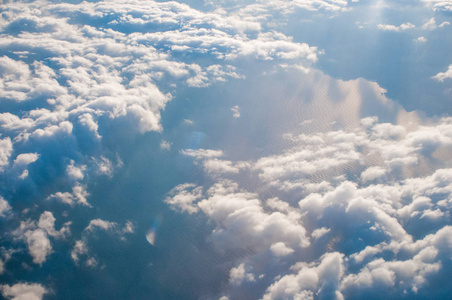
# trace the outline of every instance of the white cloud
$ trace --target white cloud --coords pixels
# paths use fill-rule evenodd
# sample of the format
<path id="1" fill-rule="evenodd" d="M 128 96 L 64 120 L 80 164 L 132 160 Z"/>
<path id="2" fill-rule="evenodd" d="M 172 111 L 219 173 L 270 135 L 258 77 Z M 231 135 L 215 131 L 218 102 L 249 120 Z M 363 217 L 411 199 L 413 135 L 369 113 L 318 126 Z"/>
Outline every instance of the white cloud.
<path id="1" fill-rule="evenodd" d="M 64 238 L 71 233 L 69 227 L 72 222 L 68 222 L 63 225 L 59 231 L 56 230 L 54 226 L 55 218 L 51 212 L 46 211 L 41 214 L 38 222 L 34 222 L 29 220 L 20 222 L 20 226 L 12 232 L 16 239 L 25 241 L 27 245 L 30 254 L 33 258 L 34 263 L 41 265 L 45 262 L 52 252 L 52 246 L 49 237 Z"/>
<path id="2" fill-rule="evenodd" d="M 77 240 L 71 252 L 71 257 L 75 263 L 78 263 L 81 255 L 84 255 L 88 253 L 88 249 L 85 240 Z"/>
<path id="3" fill-rule="evenodd" d="M 240 284 L 244 281 L 255 281 L 254 276 L 252 273 L 247 273 L 245 269 L 245 264 L 243 263 L 237 267 L 230 270 L 229 281 L 233 284 Z"/>
<path id="4" fill-rule="evenodd" d="M 26 166 L 36 161 L 39 157 L 40 156 L 36 153 L 22 153 L 24 154 L 19 154 L 14 161 L 14 165 L 18 166 L 18 165 L 22 166 Z"/>
<path id="5" fill-rule="evenodd" d="M 170 150 L 171 148 L 171 143 L 167 141 L 163 140 L 162 140 L 160 144 L 160 149 L 165 150 Z"/>
<path id="6" fill-rule="evenodd" d="M 196 149 L 198 150 L 192 149 L 188 149 L 180 151 L 182 154 L 188 156 L 193 157 L 197 159 L 210 158 L 214 158 L 223 156 L 223 151 L 219 150 L 203 149 Z"/>
<path id="7" fill-rule="evenodd" d="M 295 274 L 286 275 L 279 279 L 267 289 L 266 293 L 263 298 L 264 300 L 277 299 L 313 299 L 313 294 L 319 294 L 330 299 L 344 299 L 338 289 L 339 282 L 342 277 L 344 272 L 343 259 L 340 253 L 335 252 L 325 254 L 321 259 L 319 264 L 315 266 L 304 266 Z"/>
<path id="8" fill-rule="evenodd" d="M 75 204 L 79 204 L 90 207 L 90 205 L 87 201 L 87 196 L 88 198 L 89 194 L 86 189 L 86 186 L 85 186 L 78 183 L 74 185 L 72 189 L 72 193 L 66 192 L 58 192 L 54 194 L 52 194 L 47 198 L 48 200 L 55 199 L 63 203 L 68 204 L 72 206 Z"/>
<path id="9" fill-rule="evenodd" d="M 7 201 L 2 197 L 0 195 L 0 217 L 4 217 L 6 215 L 11 211 L 11 207 Z"/>
<path id="10" fill-rule="evenodd" d="M 233 117 L 235 118 L 239 118 L 240 116 L 240 109 L 238 105 L 236 105 L 232 107 L 231 110 L 233 113 Z"/>
<path id="11" fill-rule="evenodd" d="M 172 207 L 180 209 L 189 213 L 193 213 L 198 212 L 198 208 L 194 203 L 202 198 L 202 187 L 197 187 L 195 184 L 186 183 L 177 186 L 170 191 L 168 196 L 165 200 L 166 204 L 167 203 Z"/>
<path id="12" fill-rule="evenodd" d="M 70 234 L 70 230 L 69 227 L 72 223 L 70 222 L 65 223 L 59 231 L 56 231 L 54 225 L 55 220 L 56 220 L 52 213 L 48 211 L 44 211 L 41 215 L 39 220 L 37 226 L 43 230 L 50 236 L 58 238 L 63 238 Z"/>
<path id="13" fill-rule="evenodd" d="M 270 249 L 273 253 L 276 256 L 281 257 L 289 255 L 293 253 L 294 251 L 294 250 L 288 247 L 282 242 L 279 242 L 272 245 L 271 245 Z"/>
<path id="14" fill-rule="evenodd" d="M 76 167 L 75 165 L 75 161 L 73 160 L 71 160 L 69 165 L 67 166 L 66 171 L 67 174 L 71 179 L 76 180 L 82 180 L 84 177 L 84 172 L 86 169 L 86 165 L 81 165 L 80 167 Z"/>
<path id="15" fill-rule="evenodd" d="M 324 227 L 321 228 L 316 229 L 311 233 L 313 234 L 311 234 L 314 239 L 318 239 L 322 237 L 332 230 Z"/>
<path id="16" fill-rule="evenodd" d="M 442 262 L 448 262 L 446 237 L 448 217 L 452 208 L 452 187 L 451 156 L 446 154 L 452 150 L 452 122 L 450 118 L 422 121 L 410 125 L 379 122 L 375 116 L 362 119 L 359 126 L 323 132 L 314 130 L 308 134 L 286 134 L 284 139 L 290 142 L 290 147 L 270 155 L 247 161 L 247 173 L 212 174 L 201 165 L 214 182 L 210 187 L 187 184 L 180 185 L 171 191 L 166 201 L 173 209 L 204 214 L 215 227 L 210 236 L 216 247 L 223 250 L 234 249 L 246 250 L 248 254 L 241 258 L 245 262 L 234 269 L 231 289 L 245 289 L 244 285 L 239 285 L 252 270 L 275 276 L 264 291 L 264 299 L 278 299 L 303 297 L 312 298 L 316 295 L 338 299 L 367 295 L 372 291 L 386 287 L 415 294 L 428 285 L 433 275 L 440 273 Z M 199 152 L 187 152 L 195 158 L 195 163 L 211 160 L 221 160 L 224 153 L 218 150 L 212 153 L 204 149 Z M 252 289 L 262 286 L 261 278 L 253 275 L 254 280 L 247 283 Z M 425 225 L 425 229 L 419 229 L 416 224 Z M 434 227 L 437 233 L 428 235 Z M 237 182 L 244 184 L 247 188 L 241 188 Z M 239 162 L 230 160 L 231 166 Z M 253 184 L 245 185 L 250 180 Z"/>
<path id="17" fill-rule="evenodd" d="M 437 10 L 452 11 L 452 1 L 450 0 L 421 0 L 432 7 L 435 10 Z"/>
<path id="18" fill-rule="evenodd" d="M 422 29 L 427 30 L 432 30 L 437 28 L 436 22 L 435 18 L 432 18 L 430 19 L 422 25 Z"/>
<path id="19" fill-rule="evenodd" d="M 418 37 L 418 38 L 413 41 L 415 41 L 423 43 L 427 42 L 427 39 L 425 37 L 421 36 L 422 37 Z"/>
<path id="20" fill-rule="evenodd" d="M 0 172 L 4 170 L 4 167 L 8 165 L 9 163 L 9 158 L 11 155 L 13 149 L 11 140 L 8 136 L 7 138 L 1 139 L 0 140 Z"/>
<path id="21" fill-rule="evenodd" d="M 24 233 L 24 235 L 30 254 L 33 258 L 34 263 L 42 265 L 46 261 L 48 256 L 52 253 L 52 247 L 50 241 L 48 237 L 44 231 L 40 229 L 34 230 L 29 230 Z"/>
<path id="22" fill-rule="evenodd" d="M 179 186 L 178 190 L 167 202 L 182 209 L 191 212 L 201 211 L 217 224 L 217 228 L 212 233 L 212 237 L 220 248 L 237 248 L 264 249 L 276 243 L 281 242 L 291 248 L 302 248 L 309 245 L 309 241 L 306 235 L 306 231 L 300 222 L 300 215 L 292 211 L 286 213 L 278 212 L 267 213 L 264 209 L 256 194 L 240 191 L 237 184 L 234 182 L 223 180 L 214 185 L 208 189 L 206 198 L 201 197 L 200 193 L 200 189 L 196 189 L 196 194 L 187 194 L 186 188 L 193 188 L 193 186 Z M 188 203 L 189 207 L 184 209 Z"/>
<path id="23" fill-rule="evenodd" d="M 114 222 L 111 222 L 100 219 L 93 219 L 95 220 L 91 220 L 89 224 L 85 229 L 87 231 L 93 231 L 97 228 L 108 231 L 116 227 L 118 225 Z"/>
<path id="24" fill-rule="evenodd" d="M 400 31 L 404 31 L 410 29 L 415 28 L 415 25 L 412 24 L 408 22 L 409 23 L 404 23 L 399 26 L 384 24 L 378 24 L 378 29 L 388 31 L 396 31 L 396 32 Z"/>
<path id="25" fill-rule="evenodd" d="M 385 175 L 387 171 L 383 168 L 379 166 L 375 166 L 367 169 L 361 173 L 361 179 L 365 182 L 374 180 L 380 178 Z"/>
<path id="26" fill-rule="evenodd" d="M 449 64 L 448 70 L 444 72 L 441 72 L 432 77 L 433 78 L 441 82 L 442 82 L 446 79 L 448 79 L 452 78 L 452 63 L 450 66 Z"/>
<path id="27" fill-rule="evenodd" d="M 50 292 L 46 288 L 39 284 L 22 283 L 18 283 L 12 286 L 8 285 L 1 285 L 0 287 L 2 294 L 2 296 L 8 299 L 17 300 L 41 300 L 43 296 Z"/>

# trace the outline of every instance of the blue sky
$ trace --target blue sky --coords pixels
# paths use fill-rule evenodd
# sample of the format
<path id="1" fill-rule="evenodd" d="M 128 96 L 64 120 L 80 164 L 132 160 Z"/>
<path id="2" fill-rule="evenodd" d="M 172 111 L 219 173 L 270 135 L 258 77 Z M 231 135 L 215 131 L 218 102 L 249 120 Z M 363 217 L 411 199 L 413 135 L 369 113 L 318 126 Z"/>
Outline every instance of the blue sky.
<path id="1" fill-rule="evenodd" d="M 115 1 L 5 1 L 0 8 L 0 292 L 4 299 L 325 299 L 446 299 L 450 293 L 452 233 L 450 214 L 452 206 L 452 53 L 452 2 L 443 0 L 395 1 L 386 0 L 212 1 Z"/>

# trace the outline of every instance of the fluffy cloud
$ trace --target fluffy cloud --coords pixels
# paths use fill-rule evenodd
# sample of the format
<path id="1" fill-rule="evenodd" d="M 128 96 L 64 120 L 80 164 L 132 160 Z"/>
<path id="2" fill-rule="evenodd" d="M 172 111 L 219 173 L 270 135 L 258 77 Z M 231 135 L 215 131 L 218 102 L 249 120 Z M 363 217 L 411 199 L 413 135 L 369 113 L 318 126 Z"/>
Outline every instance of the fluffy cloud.
<path id="1" fill-rule="evenodd" d="M 0 288 L 2 292 L 3 297 L 14 300 L 41 300 L 43 296 L 49 292 L 46 288 L 39 284 L 19 283 L 11 286 L 9 285 L 1 285 Z"/>
<path id="2" fill-rule="evenodd" d="M 446 79 L 448 79 L 452 78 L 452 65 L 449 65 L 448 70 L 444 72 L 441 72 L 432 77 L 441 82 L 442 82 Z"/>
<path id="3" fill-rule="evenodd" d="M 253 249 L 264 249 L 282 241 L 287 247 L 282 249 L 281 245 L 276 245 L 275 252 L 279 255 L 285 250 L 290 251 L 289 247 L 303 248 L 309 245 L 305 229 L 300 221 L 301 215 L 289 209 L 282 211 L 266 212 L 264 204 L 259 198 L 257 194 L 241 191 L 235 182 L 224 180 L 214 185 L 206 191 L 206 198 L 202 199 L 201 188 L 186 184 L 177 187 L 165 201 L 171 205 L 191 213 L 201 211 L 217 224 L 217 229 L 211 234 L 214 241 L 222 248 L 232 248 L 241 247 Z"/>
<path id="4" fill-rule="evenodd" d="M 166 201 L 174 209 L 194 213 L 202 213 L 216 225 L 210 237 L 219 250 L 246 249 L 249 253 L 238 266 L 230 270 L 230 289 L 244 289 L 249 285 L 257 288 L 267 283 L 266 289 L 260 291 L 265 299 L 310 299 L 317 296 L 330 299 L 359 298 L 383 287 L 390 287 L 394 293 L 402 295 L 404 290 L 416 295 L 429 285 L 431 279 L 442 271 L 442 265 L 450 263 L 450 256 L 444 255 L 450 247 L 446 238 L 452 199 L 452 174 L 450 156 L 446 154 L 452 147 L 452 120 L 448 118 L 411 125 L 380 123 L 375 116 L 361 119 L 361 125 L 354 128 L 304 134 L 286 134 L 285 138 L 292 143 L 288 149 L 276 154 L 247 161 L 244 167 L 256 187 L 243 189 L 237 182 L 244 183 L 243 175 L 227 175 L 211 174 L 216 183 L 208 187 L 186 184 L 179 185 L 168 194 Z M 203 160 L 213 159 L 223 160 L 224 152 L 203 149 L 181 152 Z M 259 270 L 260 275 L 253 274 L 252 270 Z M 266 274 L 274 276 L 272 281 Z M 381 296 L 388 290 L 383 288 Z"/>
<path id="5" fill-rule="evenodd" d="M 242 70 L 236 66 L 237 59 L 291 61 L 308 66 L 317 60 L 318 50 L 304 43 L 294 42 L 292 38 L 276 31 L 262 29 L 261 20 L 239 17 L 226 11 L 204 12 L 176 2 L 149 2 L 125 1 L 103 1 L 95 3 L 84 2 L 78 4 L 43 2 L 31 2 L 18 7 L 12 3 L 5 3 L 0 20 L 0 48 L 4 54 L 0 59 L 0 97 L 10 103 L 8 110 L 0 113 L 0 127 L 2 131 L 0 142 L 0 172 L 8 169 L 11 164 L 11 155 L 16 155 L 15 161 L 7 173 L 9 183 L 15 185 L 35 183 L 42 179 L 38 175 L 46 168 L 51 169 L 49 182 L 66 176 L 68 185 L 46 189 L 48 199 L 55 199 L 70 205 L 81 204 L 88 207 L 86 184 L 90 176 L 104 174 L 111 176 L 121 160 L 104 145 L 103 140 L 110 138 L 116 133 L 108 129 L 117 124 L 129 135 L 151 131 L 162 132 L 161 114 L 179 86 L 204 88 L 214 83 L 243 78 Z M 244 166 L 221 160 L 211 159 L 202 162 L 211 173 L 238 173 Z M 347 5 L 336 1 L 313 1 L 311 7 L 328 9 Z M 192 55 L 200 55 L 205 58 L 202 64 L 193 63 Z M 107 15 L 112 18 L 100 27 Z"/>
<path id="6" fill-rule="evenodd" d="M 33 258 L 34 263 L 41 265 L 45 262 L 52 252 L 52 245 L 49 237 L 60 238 L 64 238 L 70 234 L 70 228 L 71 222 L 66 222 L 58 232 L 54 226 L 55 219 L 52 213 L 48 211 L 44 211 L 41 215 L 38 222 L 30 221 L 32 220 L 21 221 L 20 226 L 13 233 L 17 240 L 25 240 L 30 254 Z"/>
<path id="7" fill-rule="evenodd" d="M 242 263 L 238 267 L 230 269 L 230 276 L 229 281 L 234 284 L 240 284 L 244 281 L 255 281 L 253 274 L 249 273 L 246 273 L 245 266 L 246 265 Z"/>
<path id="8" fill-rule="evenodd" d="M 11 139 L 9 138 L 5 138 L 0 140 L 0 171 L 3 171 L 5 166 L 7 166 L 9 163 L 9 158 L 11 155 L 13 149 Z"/>
<path id="9" fill-rule="evenodd" d="M 189 213 L 194 213 L 199 210 L 197 206 L 195 206 L 195 202 L 201 199 L 202 195 L 202 187 L 198 187 L 193 184 L 188 183 L 182 184 L 177 186 L 170 191 L 168 196 L 164 201 L 173 207 L 180 209 Z"/>
<path id="10" fill-rule="evenodd" d="M 0 217 L 2 217 L 6 215 L 11 209 L 11 207 L 7 201 L 2 197 L 0 195 Z"/>
<path id="11" fill-rule="evenodd" d="M 90 207 L 89 206 L 91 205 L 87 202 L 87 198 L 90 194 L 86 191 L 86 187 L 82 185 L 78 184 L 76 184 L 72 189 L 72 193 L 66 192 L 58 192 L 54 194 L 48 196 L 48 200 L 54 199 L 63 203 L 68 204 L 72 206 L 75 204 L 79 204 Z"/>

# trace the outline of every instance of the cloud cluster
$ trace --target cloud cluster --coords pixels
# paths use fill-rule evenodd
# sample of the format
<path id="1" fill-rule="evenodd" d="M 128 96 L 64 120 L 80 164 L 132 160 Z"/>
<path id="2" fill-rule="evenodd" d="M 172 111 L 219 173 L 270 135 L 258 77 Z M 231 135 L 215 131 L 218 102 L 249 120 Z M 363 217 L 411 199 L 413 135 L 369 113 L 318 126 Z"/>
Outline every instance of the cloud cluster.
<path id="1" fill-rule="evenodd" d="M 13 3 L 3 4 L 0 19 L 0 49 L 3 54 L 0 58 L 0 97 L 9 103 L 8 110 L 0 114 L 0 171 L 4 171 L 11 184 L 20 184 L 20 180 L 36 181 L 39 168 L 50 164 L 55 170 L 55 179 L 65 176 L 73 185 L 61 191 L 55 190 L 49 197 L 71 205 L 78 203 L 89 207 L 84 183 L 88 173 L 112 175 L 117 159 L 104 145 L 103 138 L 115 134 L 107 129 L 118 124 L 129 132 L 163 131 L 160 122 L 162 112 L 178 86 L 205 87 L 213 83 L 245 77 L 233 63 L 237 58 L 267 60 L 294 61 L 309 65 L 317 60 L 318 50 L 306 44 L 294 42 L 291 37 L 275 31 L 262 30 L 259 20 L 242 19 L 224 11 L 204 12 L 176 2 L 136 1 L 118 1 L 84 2 L 75 4 L 40 1 L 27 3 L 19 7 Z M 235 172 L 235 167 L 209 161 L 212 169 Z M 206 57 L 203 64 L 193 63 L 195 55 Z M 310 5 L 320 6 L 331 1 L 313 1 Z M 31 172 L 27 166 L 33 162 L 35 172 Z M 26 154 L 32 160 L 25 163 Z"/>
<path id="2" fill-rule="evenodd" d="M 50 239 L 50 237 L 58 239 L 65 239 L 70 233 L 70 228 L 71 222 L 65 223 L 60 230 L 57 231 L 54 224 L 56 219 L 51 212 L 46 211 L 41 214 L 38 222 L 30 221 L 32 220 L 21 221 L 20 226 L 13 233 L 13 234 L 17 240 L 23 240 L 27 245 L 28 250 L 33 259 L 34 264 L 42 265 L 52 253 L 52 245 Z"/>
<path id="3" fill-rule="evenodd" d="M 19 5 L 13 2 L 3 3 L 0 18 L 0 98 L 5 105 L 0 114 L 0 175 L 2 183 L 0 194 L 0 217 L 14 216 L 6 223 L 13 234 L 4 233 L 5 240 L 12 239 L 12 244 L 25 243 L 35 264 L 42 265 L 52 256 L 54 238 L 64 240 L 69 236 L 69 220 L 57 231 L 54 226 L 56 213 L 49 211 L 51 205 L 65 209 L 89 209 L 93 207 L 90 200 L 89 183 L 98 176 L 112 177 L 116 169 L 122 166 L 122 160 L 109 145 L 115 144 L 122 135 L 130 136 L 151 131 L 162 132 L 161 113 L 180 88 L 203 88 L 214 84 L 245 77 L 239 63 L 256 60 L 265 61 L 288 62 L 309 66 L 317 60 L 320 50 L 305 43 L 299 43 L 282 33 L 262 27 L 261 18 L 245 17 L 219 9 L 205 12 L 177 2 L 168 2 L 123 0 L 115 1 L 83 2 L 75 4 L 46 1 L 32 1 Z M 71 244 L 73 260 L 78 263 L 84 255 L 87 265 L 97 265 L 97 258 L 88 249 L 90 235 L 105 231 L 122 238 L 124 234 L 133 232 L 133 226 L 128 223 L 122 228 L 116 223 L 93 219 L 77 236 L 81 235 L 80 239 Z M 247 165 L 225 161 L 215 155 L 186 152 L 213 174 L 237 173 Z M 342 1 L 316 1 L 309 2 L 309 9 L 325 8 L 333 10 L 347 4 Z M 34 206 L 21 212 L 15 210 L 22 205 L 17 201 L 31 201 Z M 173 203 L 187 203 L 184 210 L 193 211 L 188 200 L 176 199 Z M 170 151 L 171 143 L 162 140 L 161 149 Z M 68 219 L 69 212 L 62 213 L 62 219 Z M 239 116 L 238 107 L 233 114 Z"/>
<path id="4" fill-rule="evenodd" d="M 450 217 L 452 198 L 452 174 L 450 153 L 452 146 L 452 119 L 447 118 L 421 123 L 402 124 L 380 123 L 375 116 L 361 119 L 361 125 L 353 129 L 284 135 L 294 145 L 280 153 L 241 163 L 245 166 L 238 175 L 215 174 L 213 185 L 207 187 L 189 183 L 179 185 L 171 191 L 165 201 L 173 208 L 191 213 L 202 213 L 216 225 L 209 237 L 221 251 L 245 249 L 249 253 L 230 271 L 231 295 L 237 289 L 245 289 L 250 286 L 261 290 L 258 296 L 267 299 L 309 299 L 316 297 L 332 299 L 359 298 L 376 292 L 394 296 L 424 294 L 434 283 L 433 278 L 445 270 L 450 261 Z M 201 158 L 212 157 L 220 161 L 225 154 L 221 150 L 182 150 L 182 154 Z M 240 187 L 248 181 L 256 182 L 253 189 Z"/>

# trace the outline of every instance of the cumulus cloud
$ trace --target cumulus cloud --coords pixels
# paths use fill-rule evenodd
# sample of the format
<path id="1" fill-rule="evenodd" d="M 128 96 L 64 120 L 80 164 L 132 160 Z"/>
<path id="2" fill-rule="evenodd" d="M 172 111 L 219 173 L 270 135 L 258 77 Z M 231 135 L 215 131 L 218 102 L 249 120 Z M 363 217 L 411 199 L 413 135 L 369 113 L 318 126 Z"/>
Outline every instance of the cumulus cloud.
<path id="1" fill-rule="evenodd" d="M 89 194 L 86 189 L 86 187 L 80 184 L 76 184 L 72 189 L 72 192 L 58 192 L 54 194 L 49 195 L 47 199 L 50 200 L 54 199 L 63 203 L 68 204 L 71 206 L 78 204 L 89 207 L 90 205 L 87 201 L 87 196 L 88 198 Z"/>
<path id="2" fill-rule="evenodd" d="M 22 283 L 18 283 L 11 286 L 9 285 L 2 285 L 0 286 L 2 294 L 6 299 L 19 300 L 41 300 L 43 296 L 50 292 L 46 288 L 39 284 Z"/>
<path id="3" fill-rule="evenodd" d="M 117 224 L 113 222 L 106 221 L 101 219 L 93 219 L 95 220 L 91 220 L 89 224 L 85 229 L 85 230 L 90 231 L 92 231 L 98 228 L 98 229 L 107 230 L 105 231 L 113 229 Z"/>
<path id="4" fill-rule="evenodd" d="M 244 281 L 255 281 L 254 277 L 252 273 L 247 273 L 245 269 L 245 264 L 243 263 L 236 267 L 231 269 L 230 272 L 229 281 L 234 284 L 240 284 Z"/>
<path id="5" fill-rule="evenodd" d="M 11 207 L 7 201 L 2 197 L 0 195 L 0 217 L 4 217 L 5 215 L 11 211 Z"/>
<path id="6" fill-rule="evenodd" d="M 58 238 L 64 238 L 70 234 L 70 228 L 71 222 L 65 223 L 58 232 L 54 226 L 55 218 L 51 212 L 46 211 L 41 214 L 38 223 L 30 220 L 20 222 L 20 226 L 13 233 L 16 239 L 25 241 L 27 245 L 30 254 L 33 258 L 33 262 L 37 264 L 42 265 L 52 253 L 52 245 L 49 237 Z"/>
<path id="7" fill-rule="evenodd" d="M 238 266 L 230 270 L 230 289 L 247 288 L 240 284 L 245 281 L 255 289 L 267 284 L 265 290 L 259 290 L 263 299 L 323 298 L 336 299 L 363 297 L 379 288 L 383 296 L 388 287 L 395 293 L 406 291 L 415 296 L 429 285 L 432 277 L 442 272 L 441 266 L 450 262 L 450 257 L 442 255 L 451 247 L 444 239 L 449 230 L 448 226 L 452 195 L 450 170 L 451 158 L 447 153 L 452 147 L 451 118 L 444 118 L 408 126 L 381 122 L 375 117 L 366 117 L 356 128 L 283 135 L 292 145 L 276 154 L 246 161 L 247 175 L 255 187 L 240 188 L 241 183 L 247 182 L 242 176 L 210 174 L 215 183 L 210 186 L 198 186 L 194 184 L 182 184 L 173 189 L 165 200 L 172 208 L 191 213 L 202 213 L 216 225 L 209 237 L 218 249 L 246 249 L 249 253 Z M 204 149 L 200 152 L 190 151 L 186 153 L 200 159 L 222 159 L 224 152 Z M 267 273 L 274 275 L 273 281 L 267 278 Z M 255 268 L 262 276 L 252 274 Z"/>
<path id="8" fill-rule="evenodd" d="M 313 299 L 314 294 L 330 299 L 344 299 L 338 288 L 339 283 L 344 273 L 343 258 L 340 253 L 335 252 L 326 254 L 322 257 L 317 265 L 311 266 L 308 265 L 300 266 L 300 270 L 295 274 L 287 275 L 278 280 L 268 288 L 263 298 L 264 299 Z"/>
<path id="9" fill-rule="evenodd" d="M 309 94 L 315 82 L 321 87 L 311 94 L 322 103 L 308 104 L 303 112 L 312 121 L 296 120 L 304 128 L 283 136 L 286 151 L 276 147 L 254 159 L 235 158 L 229 150 L 187 149 L 180 151 L 204 170 L 209 181 L 202 185 L 187 183 L 175 186 L 164 200 L 172 209 L 205 216 L 213 227 L 210 239 L 218 250 L 238 254 L 229 274 L 230 286 L 251 285 L 264 299 L 283 298 L 343 298 L 366 295 L 378 287 L 397 287 L 413 295 L 422 290 L 450 259 L 444 254 L 450 252 L 450 228 L 443 225 L 449 222 L 451 205 L 450 151 L 452 145 L 451 120 L 447 118 L 412 125 L 387 123 L 376 118 L 359 119 L 361 111 L 384 107 L 385 114 L 403 119 L 403 115 L 382 95 L 386 92 L 376 84 L 361 79 L 344 82 L 332 79 L 311 68 L 323 51 L 273 29 L 277 22 L 299 10 L 334 16 L 350 9 L 346 0 L 266 1 L 201 11 L 182 3 L 126 0 L 70 3 L 31 2 L 18 6 L 13 3 L 4 3 L 0 17 L 0 48 L 4 53 L 0 60 L 0 97 L 9 103 L 5 112 L 0 113 L 0 171 L 9 185 L 12 175 L 24 179 L 11 189 L 7 199 L 17 199 L 27 183 L 36 190 L 36 208 L 40 198 L 59 201 L 75 210 L 90 208 L 88 181 L 100 175 L 111 177 L 123 161 L 108 145 L 115 144 L 115 134 L 131 136 L 151 131 L 163 132 L 161 114 L 180 88 L 203 88 L 245 78 L 244 62 L 257 60 L 266 64 L 271 62 L 288 72 L 296 71 L 307 75 L 296 83 Z M 40 220 L 22 220 L 13 237 L 26 245 L 35 264 L 44 264 L 53 252 L 53 239 L 64 239 L 71 234 L 69 221 L 56 230 L 54 212 L 33 210 Z M 90 243 L 93 236 L 104 234 L 122 239 L 135 231 L 130 220 L 123 225 L 96 217 L 89 218 L 76 241 L 71 241 L 71 257 L 78 266 L 96 267 L 101 262 Z M 40 285 L 18 284 L 1 288 L 4 297 L 40 299 L 48 291 Z M 235 118 L 251 110 L 244 104 L 229 103 L 225 110 Z M 275 106 L 270 107 L 272 128 L 286 121 Z M 405 31 L 416 27 L 409 22 L 399 26 L 379 24 L 381 30 Z M 311 115 L 322 105 L 334 116 L 319 121 Z M 0 217 L 10 213 L 12 207 L 0 196 Z M 434 9 L 450 10 L 446 1 L 429 0 Z M 337 103 L 325 96 L 325 91 L 339 93 L 344 100 Z M 425 30 L 438 27 L 434 18 L 422 25 Z M 366 94 L 362 90 L 379 96 L 365 104 Z M 160 149 L 170 150 L 172 144 L 162 139 Z M 447 71 L 433 77 L 440 81 L 450 77 Z M 47 184 L 41 185 L 40 174 L 48 174 Z M 202 124 L 185 118 L 185 125 Z M 297 95 L 293 101 L 299 103 L 304 96 Z M 18 218 L 27 218 L 28 209 Z"/>
<path id="10" fill-rule="evenodd" d="M 190 183 L 186 183 L 177 186 L 170 191 L 168 196 L 164 201 L 171 206 L 180 209 L 189 213 L 194 213 L 199 210 L 195 203 L 202 198 L 202 188 Z"/>
<path id="11" fill-rule="evenodd" d="M 0 140 L 0 171 L 3 171 L 5 166 L 7 166 L 9 163 L 9 158 L 11 155 L 13 149 L 11 139 L 7 137 L 8 138 L 5 138 Z"/>
<path id="12" fill-rule="evenodd" d="M 441 82 L 445 81 L 444 80 L 452 78 L 452 65 L 449 65 L 448 70 L 444 72 L 441 72 L 432 77 L 433 78 Z"/>

